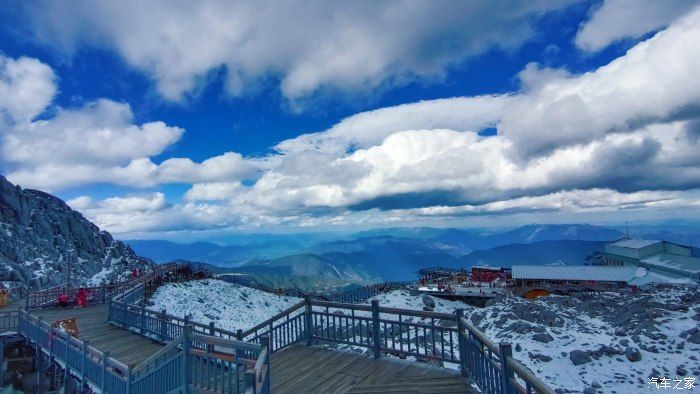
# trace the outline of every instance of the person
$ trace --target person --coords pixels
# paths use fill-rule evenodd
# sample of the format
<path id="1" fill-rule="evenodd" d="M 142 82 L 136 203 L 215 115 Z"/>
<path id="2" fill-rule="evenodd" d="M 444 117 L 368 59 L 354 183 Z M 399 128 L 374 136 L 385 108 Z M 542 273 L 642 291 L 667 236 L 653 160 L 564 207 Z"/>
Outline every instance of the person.
<path id="1" fill-rule="evenodd" d="M 58 301 L 59 305 L 61 308 L 65 308 L 68 306 L 69 298 L 68 294 L 64 291 L 58 295 Z"/>
<path id="2" fill-rule="evenodd" d="M 77 306 L 79 307 L 83 307 L 87 306 L 88 293 L 86 289 L 84 288 L 80 288 L 77 293 L 76 298 Z"/>
<path id="3" fill-rule="evenodd" d="M 138 271 L 135 267 L 132 271 L 131 276 L 132 280 L 137 278 L 138 276 Z"/>

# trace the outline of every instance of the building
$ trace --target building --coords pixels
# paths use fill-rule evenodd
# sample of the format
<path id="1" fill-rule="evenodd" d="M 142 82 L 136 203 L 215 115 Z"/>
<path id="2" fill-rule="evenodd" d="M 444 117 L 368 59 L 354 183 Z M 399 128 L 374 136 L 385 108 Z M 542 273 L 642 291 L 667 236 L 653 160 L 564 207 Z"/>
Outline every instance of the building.
<path id="1" fill-rule="evenodd" d="M 617 286 L 626 286 L 629 281 L 635 278 L 637 268 L 629 266 L 580 266 L 512 266 L 512 277 L 517 287 L 526 287 L 555 285 L 566 286 L 577 286 L 581 285 L 590 286 L 606 285 Z"/>
<path id="2" fill-rule="evenodd" d="M 645 240 L 624 238 L 605 245 L 604 265 L 613 266 L 632 266 L 643 267 L 653 272 L 672 277 L 681 278 L 687 278 L 700 282 L 700 258 L 693 257 L 691 247 L 677 244 L 666 241 L 652 240 Z"/>
<path id="3" fill-rule="evenodd" d="M 495 267 L 483 266 L 472 266 L 471 273 L 471 280 L 475 282 L 491 282 L 498 278 L 502 279 L 507 280 L 511 279 L 511 272 L 510 268 Z"/>
<path id="4" fill-rule="evenodd" d="M 436 282 L 450 280 L 460 277 L 466 279 L 467 275 L 466 271 L 463 269 L 452 268 L 442 267 L 434 267 L 430 268 L 424 268 L 419 270 L 418 273 L 422 282 Z"/>

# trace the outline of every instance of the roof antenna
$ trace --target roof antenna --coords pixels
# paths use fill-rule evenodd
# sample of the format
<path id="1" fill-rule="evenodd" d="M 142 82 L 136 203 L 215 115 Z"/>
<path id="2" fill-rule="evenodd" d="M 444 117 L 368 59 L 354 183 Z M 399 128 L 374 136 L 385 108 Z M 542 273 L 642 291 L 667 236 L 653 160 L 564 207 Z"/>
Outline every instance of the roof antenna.
<path id="1" fill-rule="evenodd" d="M 690 257 L 694 257 L 692 241 L 692 236 L 689 236 L 689 241 L 690 253 Z"/>

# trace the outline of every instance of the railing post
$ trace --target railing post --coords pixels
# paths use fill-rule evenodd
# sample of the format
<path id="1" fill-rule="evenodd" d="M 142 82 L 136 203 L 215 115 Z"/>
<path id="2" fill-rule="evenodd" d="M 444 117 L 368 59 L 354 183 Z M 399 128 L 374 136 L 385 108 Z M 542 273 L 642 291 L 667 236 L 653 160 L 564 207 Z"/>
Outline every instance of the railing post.
<path id="1" fill-rule="evenodd" d="M 101 387 L 102 392 L 105 392 L 105 386 L 107 375 L 107 365 L 110 352 L 108 351 L 104 351 L 106 352 L 103 352 L 102 362 L 101 381 Z"/>
<path id="2" fill-rule="evenodd" d="M 28 291 L 27 293 L 27 297 L 25 299 L 25 310 L 29 311 L 29 302 L 30 294 L 32 294 Z"/>
<path id="3" fill-rule="evenodd" d="M 313 343 L 313 331 L 312 308 L 311 299 L 308 295 L 306 298 L 305 313 L 305 323 L 307 342 L 307 346 L 311 346 Z"/>
<path id="4" fill-rule="evenodd" d="M 499 345 L 499 355 L 501 366 L 501 393 L 507 394 L 512 392 L 509 381 L 510 378 L 514 378 L 514 373 L 509 366 L 507 362 L 507 357 L 512 357 L 512 344 L 505 342 L 501 342 Z"/>
<path id="5" fill-rule="evenodd" d="M 190 390 L 190 379 L 191 379 L 189 371 L 189 354 L 191 346 L 191 334 L 192 326 L 188 324 L 183 327 L 183 353 L 182 372 L 184 387 L 184 392 L 189 394 Z"/>
<path id="6" fill-rule="evenodd" d="M 43 391 L 44 380 L 43 367 L 43 352 L 41 349 L 40 342 L 37 337 L 37 341 L 35 344 L 36 357 L 35 357 L 37 373 L 37 381 L 38 391 L 41 392 Z"/>
<path id="7" fill-rule="evenodd" d="M 464 309 L 460 309 L 462 308 L 456 310 L 457 325 L 458 329 L 457 331 L 460 368 L 461 376 L 465 377 L 468 375 L 467 368 L 467 360 L 466 341 L 464 337 L 464 333 L 467 329 L 462 322 L 462 318 L 464 318 Z"/>
<path id="8" fill-rule="evenodd" d="M 84 341 L 83 344 L 82 351 L 81 372 L 81 391 L 85 389 L 87 386 L 86 369 L 87 353 L 88 341 Z"/>
<path id="9" fill-rule="evenodd" d="M 166 338 L 167 334 L 167 327 L 166 318 L 167 314 L 165 309 L 164 308 L 161 312 L 160 325 L 160 333 L 161 339 L 163 342 L 167 342 Z"/>
<path id="10" fill-rule="evenodd" d="M 132 375 L 132 371 L 135 367 L 135 365 L 131 363 L 128 367 L 126 374 L 126 394 L 130 394 L 132 390 L 132 384 L 133 380 Z"/>
<path id="11" fill-rule="evenodd" d="M 272 337 L 263 334 L 260 338 L 260 342 L 262 346 L 261 350 L 261 354 L 264 353 L 265 357 L 263 365 L 265 369 L 265 374 L 264 381 L 262 387 L 261 393 L 269 393 L 270 385 L 269 357 L 272 349 L 272 345 L 271 343 Z M 258 382 L 256 380 L 254 387 L 255 388 Z"/>
<path id="12" fill-rule="evenodd" d="M 145 329 L 145 309 L 143 305 L 141 305 L 139 306 L 140 310 L 140 315 L 139 330 L 140 334 L 143 334 Z"/>
<path id="13" fill-rule="evenodd" d="M 4 348 L 5 346 L 4 337 L 0 337 L 0 383 L 4 382 Z"/>
<path id="14" fill-rule="evenodd" d="M 371 304 L 372 308 L 373 336 L 373 340 L 374 358 L 381 358 L 380 339 L 380 333 L 379 310 L 379 304 L 378 300 L 372 300 Z"/>

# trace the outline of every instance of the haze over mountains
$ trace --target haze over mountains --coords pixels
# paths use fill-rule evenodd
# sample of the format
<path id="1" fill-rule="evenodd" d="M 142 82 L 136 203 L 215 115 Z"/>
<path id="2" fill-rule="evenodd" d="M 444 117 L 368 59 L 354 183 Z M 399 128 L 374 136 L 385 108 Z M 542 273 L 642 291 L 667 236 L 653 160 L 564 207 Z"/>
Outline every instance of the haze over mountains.
<path id="1" fill-rule="evenodd" d="M 127 241 L 137 252 L 158 262 L 170 261 L 176 258 L 184 258 L 220 267 L 217 271 L 244 273 L 255 277 L 257 281 L 276 287 L 314 287 L 323 282 L 331 286 L 352 283 L 371 283 L 381 280 L 411 280 L 418 269 L 436 265 L 459 268 L 468 268 L 474 265 L 505 266 L 543 264 L 584 264 L 586 257 L 596 251 L 602 251 L 605 243 L 625 236 L 624 229 L 584 224 L 559 224 L 554 225 L 528 225 L 505 231 L 483 231 L 447 228 L 408 228 L 378 229 L 343 235 L 309 235 L 308 239 L 297 234 L 294 239 L 285 240 L 283 236 L 260 234 L 258 242 L 243 242 L 233 245 L 220 245 L 203 242 L 188 244 L 179 244 L 166 241 Z M 649 234 L 633 233 L 637 237 L 654 238 L 660 236 L 678 242 L 700 232 L 691 233 L 685 228 L 679 230 L 668 225 L 662 233 L 661 227 L 647 228 Z M 269 237 L 280 238 L 272 242 Z M 247 240 L 256 238 L 246 235 Z"/>

